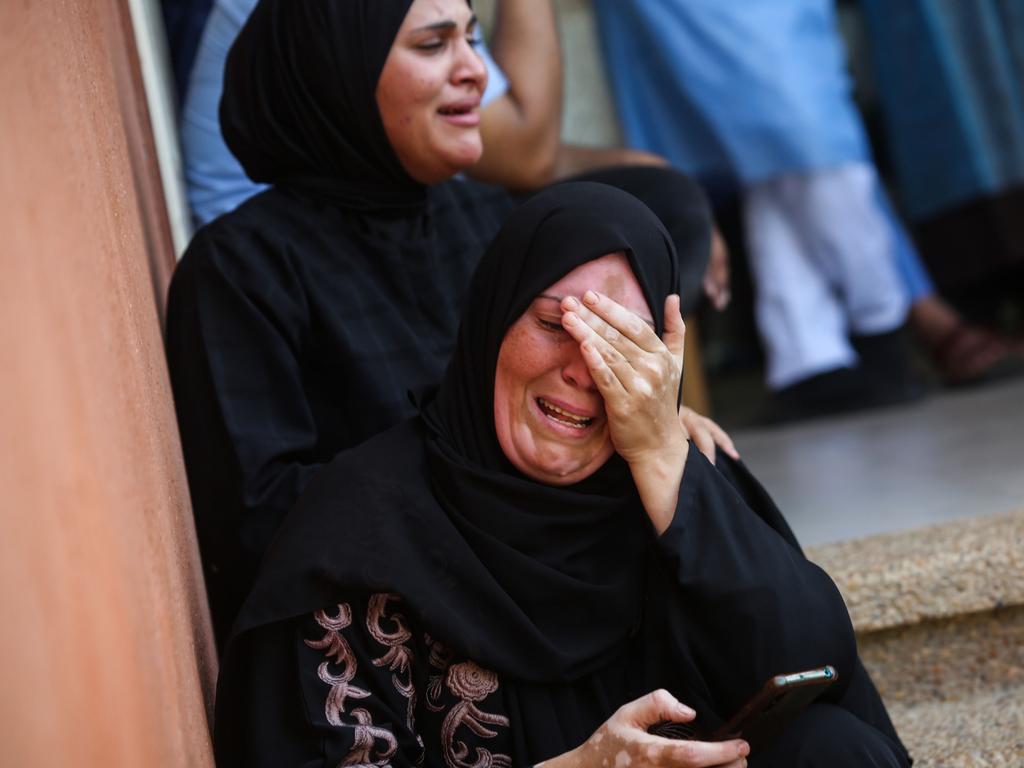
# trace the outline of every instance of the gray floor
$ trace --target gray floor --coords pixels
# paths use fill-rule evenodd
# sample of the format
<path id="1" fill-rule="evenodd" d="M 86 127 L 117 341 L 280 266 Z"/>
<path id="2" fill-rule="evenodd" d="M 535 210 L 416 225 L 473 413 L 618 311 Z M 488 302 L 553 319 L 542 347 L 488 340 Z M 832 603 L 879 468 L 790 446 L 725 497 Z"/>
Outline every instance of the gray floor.
<path id="1" fill-rule="evenodd" d="M 918 405 L 781 428 L 738 431 L 733 436 L 745 461 L 776 499 L 803 544 L 811 545 L 910 528 L 966 517 L 1024 509 L 1024 380 L 1018 379 L 972 391 L 937 393 Z"/>

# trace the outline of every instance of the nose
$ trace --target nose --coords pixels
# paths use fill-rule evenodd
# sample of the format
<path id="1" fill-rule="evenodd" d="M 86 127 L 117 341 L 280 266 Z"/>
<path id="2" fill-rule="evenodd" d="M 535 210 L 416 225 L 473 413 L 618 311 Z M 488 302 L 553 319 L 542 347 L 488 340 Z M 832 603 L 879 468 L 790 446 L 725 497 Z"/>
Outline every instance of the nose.
<path id="1" fill-rule="evenodd" d="M 473 86 L 482 94 L 486 88 L 488 77 L 488 72 L 485 62 L 471 43 L 469 36 L 464 36 L 459 43 L 454 67 L 452 73 L 452 79 L 455 84 L 465 84 Z"/>
<path id="2" fill-rule="evenodd" d="M 566 352 L 567 357 L 562 366 L 562 378 L 566 383 L 589 392 L 598 390 L 592 378 L 588 367 L 577 344 L 571 343 L 567 345 L 572 348 Z"/>

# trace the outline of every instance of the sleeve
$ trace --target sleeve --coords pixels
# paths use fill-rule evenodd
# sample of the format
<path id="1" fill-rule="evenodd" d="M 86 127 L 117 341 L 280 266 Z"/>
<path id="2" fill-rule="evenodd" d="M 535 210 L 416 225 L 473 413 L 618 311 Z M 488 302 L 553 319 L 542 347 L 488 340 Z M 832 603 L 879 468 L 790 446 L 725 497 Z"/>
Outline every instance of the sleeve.
<path id="1" fill-rule="evenodd" d="M 185 93 L 180 119 L 180 129 L 184 170 L 189 201 L 196 224 L 201 225 L 234 208 L 267 186 L 251 181 L 227 146 L 220 131 L 218 108 L 223 89 L 224 67 L 230 47 L 255 5 L 257 0 L 219 0 L 212 5 L 199 41 Z"/>
<path id="2" fill-rule="evenodd" d="M 230 646 L 219 683 L 215 737 L 217 764 L 226 766 L 326 768 L 341 765 L 411 767 L 421 765 L 424 759 L 423 741 L 415 731 L 414 716 L 416 692 L 413 682 L 414 653 L 408 628 L 394 597 L 382 594 L 357 602 L 342 603 L 309 616 L 255 630 L 243 643 Z"/>
<path id="3" fill-rule="evenodd" d="M 832 664 L 840 674 L 828 694 L 832 699 L 841 696 L 855 672 L 857 657 L 853 628 L 842 597 L 831 579 L 744 502 L 731 483 L 691 444 L 675 519 L 659 539 L 660 554 L 676 587 L 678 603 L 684 626 L 679 627 L 715 698 L 721 715 L 732 714 L 772 676 Z"/>
<path id="4" fill-rule="evenodd" d="M 488 82 L 481 101 L 484 107 L 505 94 L 509 88 L 509 84 L 507 78 L 495 61 L 488 48 L 486 42 L 481 38 L 477 48 L 477 52 L 483 60 L 488 70 Z"/>
<path id="5" fill-rule="evenodd" d="M 261 556 L 285 514 L 321 464 L 316 452 L 318 433 L 303 384 L 299 355 L 308 321 L 304 295 L 299 279 L 283 268 L 247 266 L 232 273 L 221 261 L 222 250 L 200 231 L 174 276 L 168 300 L 167 355 L 187 472 L 218 636 L 222 638 L 249 588 Z"/>

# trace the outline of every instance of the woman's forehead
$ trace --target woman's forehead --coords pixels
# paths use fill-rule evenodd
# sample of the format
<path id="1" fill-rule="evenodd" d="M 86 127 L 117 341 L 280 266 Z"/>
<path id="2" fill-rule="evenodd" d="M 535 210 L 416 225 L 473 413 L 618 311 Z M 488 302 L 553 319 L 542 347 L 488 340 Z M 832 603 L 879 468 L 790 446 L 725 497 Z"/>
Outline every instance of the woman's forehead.
<path id="1" fill-rule="evenodd" d="M 407 30 L 414 29 L 452 22 L 461 28 L 474 14 L 466 0 L 414 0 L 410 6 L 403 23 L 403 29 Z"/>
<path id="2" fill-rule="evenodd" d="M 652 316 L 640 285 L 635 276 L 625 255 L 621 252 L 606 255 L 575 268 L 542 292 L 539 297 L 558 300 L 568 296 L 580 297 L 588 290 L 594 290 L 604 294 L 649 321 Z"/>

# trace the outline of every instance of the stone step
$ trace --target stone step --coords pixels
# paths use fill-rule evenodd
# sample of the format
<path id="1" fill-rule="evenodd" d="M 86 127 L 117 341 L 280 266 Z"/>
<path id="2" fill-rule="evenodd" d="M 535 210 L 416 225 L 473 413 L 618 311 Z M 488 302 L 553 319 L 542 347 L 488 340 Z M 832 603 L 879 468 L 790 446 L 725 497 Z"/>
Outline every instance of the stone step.
<path id="1" fill-rule="evenodd" d="M 984 766 L 1024 766 L 1024 511 L 819 547 L 807 553 L 830 573 L 844 595 L 856 628 L 861 654 L 887 705 L 891 715 L 918 768 L 980 768 Z"/>
<path id="2" fill-rule="evenodd" d="M 980 691 L 958 700 L 923 702 L 912 705 L 894 704 L 889 709 L 895 725 L 915 761 L 914 768 L 1020 768 L 1024 763 L 1024 730 L 1022 726 L 1024 703 L 1024 687 L 1017 686 L 993 691 Z"/>
<path id="3" fill-rule="evenodd" d="M 894 724 L 915 760 L 916 768 L 937 768 L 941 766 L 1024 766 L 1024 606 L 1016 606 L 862 634 L 859 639 L 862 657 L 889 708 Z"/>
<path id="4" fill-rule="evenodd" d="M 956 702 L 979 693 L 1011 687 L 1024 688 L 1024 606 L 1015 606 L 859 635 L 860 652 L 866 666 L 887 703 L 911 705 L 936 701 Z"/>
<path id="5" fill-rule="evenodd" d="M 905 532 L 868 537 L 809 549 L 808 556 L 828 572 L 840 588 L 859 634 L 931 620 L 963 615 L 1005 606 L 1024 605 L 1024 509 L 1013 513 L 968 519 Z"/>

